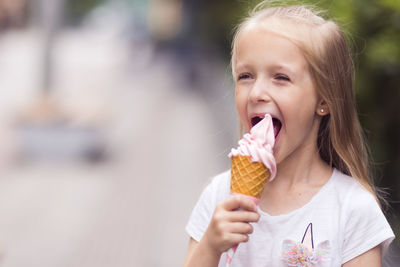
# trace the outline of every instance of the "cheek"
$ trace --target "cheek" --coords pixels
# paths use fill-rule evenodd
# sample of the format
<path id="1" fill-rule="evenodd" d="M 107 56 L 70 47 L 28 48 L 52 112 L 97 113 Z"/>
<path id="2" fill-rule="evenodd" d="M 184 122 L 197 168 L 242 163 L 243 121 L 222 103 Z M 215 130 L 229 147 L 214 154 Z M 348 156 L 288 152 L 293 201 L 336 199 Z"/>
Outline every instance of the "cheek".
<path id="1" fill-rule="evenodd" d="M 237 90 L 236 88 L 235 95 L 235 99 L 237 111 L 239 116 L 242 123 L 243 124 L 245 124 L 247 120 L 247 94 L 243 91 L 245 90 Z"/>
<path id="2" fill-rule="evenodd" d="M 309 106 L 301 106 L 300 104 L 299 108 L 293 109 L 292 108 L 290 114 L 288 114 L 289 121 L 288 123 L 289 129 L 296 129 L 296 131 L 307 131 L 311 126 L 313 122 L 315 113 L 313 109 Z"/>
<path id="3" fill-rule="evenodd" d="M 314 122 L 315 116 L 316 101 L 312 95 L 305 96 L 301 95 L 296 96 L 292 95 L 292 98 L 288 98 L 282 99 L 279 104 L 279 108 L 283 113 L 285 129 L 290 136 L 296 138 L 305 133 L 309 132 Z"/>

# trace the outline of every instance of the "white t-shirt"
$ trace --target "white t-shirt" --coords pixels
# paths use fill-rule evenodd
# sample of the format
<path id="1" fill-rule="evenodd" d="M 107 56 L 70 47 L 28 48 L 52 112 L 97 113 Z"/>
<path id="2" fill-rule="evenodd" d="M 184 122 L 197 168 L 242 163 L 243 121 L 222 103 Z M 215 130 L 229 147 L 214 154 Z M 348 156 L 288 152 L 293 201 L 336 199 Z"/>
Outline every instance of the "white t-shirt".
<path id="1" fill-rule="evenodd" d="M 259 222 L 252 224 L 255 231 L 251 234 L 248 243 L 240 243 L 231 263 L 231 267 L 242 266 L 254 267 L 273 266 L 340 266 L 344 263 L 382 243 L 385 250 L 394 237 L 393 231 L 372 194 L 367 191 L 354 179 L 335 169 L 330 179 L 306 205 L 287 214 L 272 216 L 258 208 L 261 216 Z M 230 172 L 228 171 L 215 177 L 205 189 L 193 210 L 186 228 L 189 235 L 196 241 L 200 241 L 209 224 L 216 205 L 228 197 L 230 193 Z M 226 258 L 225 252 L 220 259 L 219 266 L 225 266 Z M 303 260 L 303 265 L 295 265 Z"/>

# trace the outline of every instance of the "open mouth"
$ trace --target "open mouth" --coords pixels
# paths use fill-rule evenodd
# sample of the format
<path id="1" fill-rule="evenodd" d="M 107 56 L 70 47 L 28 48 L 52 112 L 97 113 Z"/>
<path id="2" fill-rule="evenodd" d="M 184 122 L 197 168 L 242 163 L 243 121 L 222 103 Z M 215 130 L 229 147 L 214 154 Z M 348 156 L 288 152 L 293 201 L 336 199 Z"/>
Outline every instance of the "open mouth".
<path id="1" fill-rule="evenodd" d="M 272 118 L 273 125 L 274 131 L 274 135 L 276 139 L 282 127 L 282 124 L 280 120 L 276 118 Z M 252 127 L 253 127 L 263 119 L 263 117 L 257 116 L 252 118 L 251 117 L 251 121 Z"/>

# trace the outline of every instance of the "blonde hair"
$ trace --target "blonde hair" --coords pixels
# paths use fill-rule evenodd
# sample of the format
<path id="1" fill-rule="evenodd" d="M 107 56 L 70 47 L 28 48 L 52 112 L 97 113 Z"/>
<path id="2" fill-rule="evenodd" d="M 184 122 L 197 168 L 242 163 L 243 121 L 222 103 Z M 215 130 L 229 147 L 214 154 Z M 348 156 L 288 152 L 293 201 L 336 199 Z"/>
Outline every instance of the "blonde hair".
<path id="1" fill-rule="evenodd" d="M 278 6 L 266 7 L 271 1 L 264 1 L 252 12 L 248 18 L 238 26 L 232 44 L 232 72 L 235 77 L 236 41 L 240 33 L 250 26 L 263 27 L 287 38 L 297 45 L 302 51 L 309 65 L 309 69 L 318 92 L 329 108 L 330 113 L 322 118 L 319 129 L 317 144 L 321 158 L 331 166 L 356 179 L 369 191 L 376 196 L 378 195 L 374 186 L 369 164 L 369 152 L 364 140 L 363 132 L 357 114 L 355 101 L 354 82 L 354 68 L 350 50 L 343 32 L 335 22 L 323 18 L 320 11 L 301 5 Z M 291 30 L 295 26 L 296 31 Z"/>

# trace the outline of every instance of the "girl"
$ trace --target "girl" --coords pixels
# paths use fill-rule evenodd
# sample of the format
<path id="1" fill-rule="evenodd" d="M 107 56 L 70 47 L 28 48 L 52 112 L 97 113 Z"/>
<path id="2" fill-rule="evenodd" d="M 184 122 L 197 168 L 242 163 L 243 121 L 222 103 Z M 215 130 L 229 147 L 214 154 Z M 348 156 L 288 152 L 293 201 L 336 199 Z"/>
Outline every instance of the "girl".
<path id="1" fill-rule="evenodd" d="M 364 266 L 381 266 L 381 257 L 384 250 L 393 239 L 394 235 L 380 208 L 368 170 L 368 157 L 355 107 L 353 80 L 353 66 L 348 46 L 341 30 L 334 22 L 325 19 L 304 6 L 280 6 L 259 9 L 239 26 L 233 40 L 232 59 L 232 68 L 236 86 L 236 103 L 240 120 L 247 133 L 267 112 L 274 118 L 274 126 L 277 130 L 274 151 L 277 167 L 276 179 L 267 184 L 257 207 L 245 198 L 229 195 L 230 173 L 226 172 L 214 178 L 202 194 L 192 213 L 186 229 L 191 237 L 184 266 L 224 266 L 226 261 L 226 251 L 236 244 L 240 243 L 230 266 Z"/>

